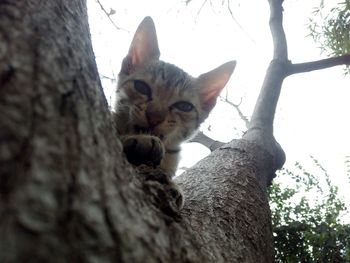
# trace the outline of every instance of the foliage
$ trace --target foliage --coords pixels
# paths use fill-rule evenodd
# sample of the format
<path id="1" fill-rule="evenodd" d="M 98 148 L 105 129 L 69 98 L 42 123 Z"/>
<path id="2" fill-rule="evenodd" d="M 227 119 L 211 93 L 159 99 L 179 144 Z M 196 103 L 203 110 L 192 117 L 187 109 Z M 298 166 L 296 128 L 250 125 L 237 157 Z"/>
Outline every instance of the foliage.
<path id="1" fill-rule="evenodd" d="M 317 176 L 307 171 L 300 163 L 296 163 L 293 171 L 286 169 L 281 171 L 280 175 L 285 181 L 288 177 L 292 181 L 286 187 L 284 183 L 274 182 L 269 189 L 269 195 L 272 214 L 272 220 L 274 236 L 275 254 L 275 262 L 346 262 L 350 261 L 350 226 L 349 222 L 344 223 L 344 219 L 349 219 L 349 214 L 346 206 L 344 202 L 339 196 L 337 186 L 333 185 L 326 170 L 320 164 L 317 160 L 311 157 Z M 321 182 L 320 178 L 324 178 Z"/>
<path id="2" fill-rule="evenodd" d="M 350 183 L 350 156 L 346 156 L 345 159 L 345 164 L 346 168 L 347 176 L 349 180 Z"/>
<path id="3" fill-rule="evenodd" d="M 310 20 L 309 26 L 310 34 L 313 38 L 315 42 L 319 44 L 322 51 L 327 54 L 333 56 L 337 56 L 341 55 L 350 54 L 350 0 L 344 0 L 344 2 L 340 2 L 337 4 L 335 0 L 331 0 L 332 7 L 328 7 L 329 3 L 326 5 L 325 0 L 321 0 L 320 5 L 314 9 L 313 14 Z M 347 73 L 350 73 L 350 68 L 347 66 Z"/>

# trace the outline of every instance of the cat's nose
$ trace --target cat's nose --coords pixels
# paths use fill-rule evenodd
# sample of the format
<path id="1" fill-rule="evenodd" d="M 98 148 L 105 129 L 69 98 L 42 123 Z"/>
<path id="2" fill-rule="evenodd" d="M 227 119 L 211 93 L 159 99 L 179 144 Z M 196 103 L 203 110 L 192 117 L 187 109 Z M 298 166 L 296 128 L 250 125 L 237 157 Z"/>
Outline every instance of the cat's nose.
<path id="1" fill-rule="evenodd" d="M 154 127 L 155 126 L 163 122 L 165 118 L 165 113 L 160 111 L 151 111 L 153 112 L 147 111 L 146 113 L 146 117 L 149 124 L 149 125 Z"/>

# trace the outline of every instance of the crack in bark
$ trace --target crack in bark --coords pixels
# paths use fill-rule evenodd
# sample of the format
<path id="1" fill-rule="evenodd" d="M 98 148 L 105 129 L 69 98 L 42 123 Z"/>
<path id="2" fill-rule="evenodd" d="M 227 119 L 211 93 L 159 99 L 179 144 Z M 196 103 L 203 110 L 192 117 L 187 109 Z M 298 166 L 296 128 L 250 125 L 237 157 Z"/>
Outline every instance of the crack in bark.
<path id="1" fill-rule="evenodd" d="M 9 82 L 10 82 L 10 81 L 15 74 L 15 70 L 13 66 L 11 65 L 7 65 L 6 69 L 3 72 L 0 77 L 0 88 L 4 88 L 5 85 Z"/>
<path id="2" fill-rule="evenodd" d="M 70 90 L 61 95 L 61 100 L 59 109 L 61 116 L 64 116 L 64 112 L 67 105 L 67 101 L 72 95 L 73 97 L 74 91 L 74 89 Z"/>

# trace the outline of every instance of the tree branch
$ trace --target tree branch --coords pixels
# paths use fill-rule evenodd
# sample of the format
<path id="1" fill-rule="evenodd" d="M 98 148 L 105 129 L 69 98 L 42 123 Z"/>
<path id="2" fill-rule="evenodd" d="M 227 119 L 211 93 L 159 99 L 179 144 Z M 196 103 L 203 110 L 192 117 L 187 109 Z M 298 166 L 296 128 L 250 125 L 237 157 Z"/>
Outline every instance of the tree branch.
<path id="1" fill-rule="evenodd" d="M 116 78 L 107 76 L 100 73 L 99 76 L 100 74 L 100 78 L 105 79 L 107 79 L 115 83 L 116 82 Z"/>
<path id="2" fill-rule="evenodd" d="M 212 152 L 218 148 L 225 144 L 225 143 L 218 141 L 214 140 L 211 138 L 205 135 L 203 132 L 199 131 L 194 138 L 191 139 L 190 142 L 196 142 L 201 144 L 205 146 L 210 149 L 211 153 Z"/>
<path id="3" fill-rule="evenodd" d="M 243 135 L 243 139 L 253 142 L 261 146 L 273 156 L 274 160 L 274 169 L 280 169 L 283 165 L 285 161 L 285 154 L 282 148 L 276 141 L 273 135 L 273 125 L 277 104 L 282 86 L 283 81 L 287 74 L 290 63 L 288 59 L 287 44 L 282 21 L 283 23 L 282 6 L 283 0 L 268 0 L 270 7 L 270 18 L 269 23 L 272 36 L 274 49 L 273 54 L 273 58 L 267 70 L 263 84 L 252 115 L 247 132 Z M 271 175 L 270 180 L 272 180 L 275 175 Z"/>
<path id="4" fill-rule="evenodd" d="M 111 17 L 111 14 L 107 12 L 103 5 L 102 4 L 99 0 L 96 0 L 96 1 L 99 5 L 101 9 L 105 14 L 108 18 L 114 27 L 118 30 L 122 30 L 127 32 L 129 31 L 120 27 L 115 24 Z"/>
<path id="5" fill-rule="evenodd" d="M 188 142 L 195 142 L 199 143 L 208 148 L 212 152 L 218 148 L 224 145 L 226 143 L 219 141 L 215 140 L 205 135 L 203 132 L 199 131 L 194 138 L 193 138 Z M 239 108 L 242 102 L 242 97 L 238 104 L 234 104 L 233 102 L 229 101 L 227 97 L 228 97 L 226 93 L 225 99 L 222 95 L 220 98 L 223 102 L 225 102 L 234 107 L 237 111 L 240 117 L 245 123 L 246 128 L 248 128 L 249 124 L 249 120 L 248 119 Z"/>
<path id="6" fill-rule="evenodd" d="M 273 40 L 274 52 L 274 56 L 267 70 L 262 88 L 255 106 L 250 123 L 249 128 L 261 129 L 266 133 L 273 134 L 273 125 L 274 117 L 279 96 L 284 78 L 286 77 L 287 67 L 290 63 L 288 60 L 287 45 L 282 23 L 282 10 L 283 12 L 282 4 L 283 0 L 269 0 L 270 8 L 271 11 L 269 20 L 271 33 Z"/>
<path id="7" fill-rule="evenodd" d="M 270 18 L 269 22 L 270 28 L 272 34 L 274 49 L 274 53 L 273 58 L 276 59 L 287 59 L 288 57 L 287 43 L 283 27 L 283 14 L 282 16 L 283 9 L 282 4 L 283 0 L 269 0 L 270 10 Z"/>
<path id="8" fill-rule="evenodd" d="M 235 17 L 233 13 L 232 9 L 230 5 L 230 0 L 228 0 L 227 3 L 227 8 L 229 12 L 231 17 L 241 31 L 246 35 L 248 39 L 252 41 L 253 43 L 257 43 L 255 41 L 250 35 L 243 27 L 238 21 Z"/>
<path id="9" fill-rule="evenodd" d="M 234 107 L 242 120 L 243 121 L 244 121 L 246 127 L 248 130 L 249 125 L 249 121 L 248 119 L 243 113 L 239 107 L 242 102 L 242 97 L 239 103 L 237 104 L 235 104 L 227 99 L 227 95 L 226 98 L 224 98 L 221 96 L 220 95 L 221 100 L 225 102 Z"/>
<path id="10" fill-rule="evenodd" d="M 328 68 L 341 65 L 350 65 L 350 54 L 346 54 L 348 55 L 337 56 L 339 57 L 333 57 L 316 61 L 301 63 L 295 64 L 291 64 L 289 69 L 288 74 L 289 75 L 300 73 L 303 73 Z"/>

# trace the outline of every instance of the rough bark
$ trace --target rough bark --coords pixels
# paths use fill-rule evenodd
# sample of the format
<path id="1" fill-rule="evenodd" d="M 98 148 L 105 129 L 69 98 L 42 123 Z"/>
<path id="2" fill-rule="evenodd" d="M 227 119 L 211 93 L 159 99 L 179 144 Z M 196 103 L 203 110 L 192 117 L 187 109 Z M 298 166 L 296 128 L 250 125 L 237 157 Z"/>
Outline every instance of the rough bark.
<path id="1" fill-rule="evenodd" d="M 274 42 L 274 57 L 267 72 L 249 127 L 242 140 L 233 141 L 220 147 L 209 156 L 175 180 L 182 187 L 185 197 L 185 205 L 182 211 L 177 210 L 170 190 L 172 182 L 158 170 L 136 173 L 125 160 L 100 83 L 92 49 L 87 20 L 85 0 L 39 1 L 0 0 L 0 244 L 0 262 L 273 262 L 271 221 L 266 192 L 266 187 L 274 177 L 275 171 L 283 165 L 285 154 L 273 136 L 273 119 L 280 91 L 284 78 L 291 74 L 322 68 L 319 64 L 293 64 L 288 60 L 287 49 L 282 23 L 282 0 L 269 0 L 271 11 L 270 24 Z M 340 64 L 339 60 L 326 60 L 329 65 Z"/>

